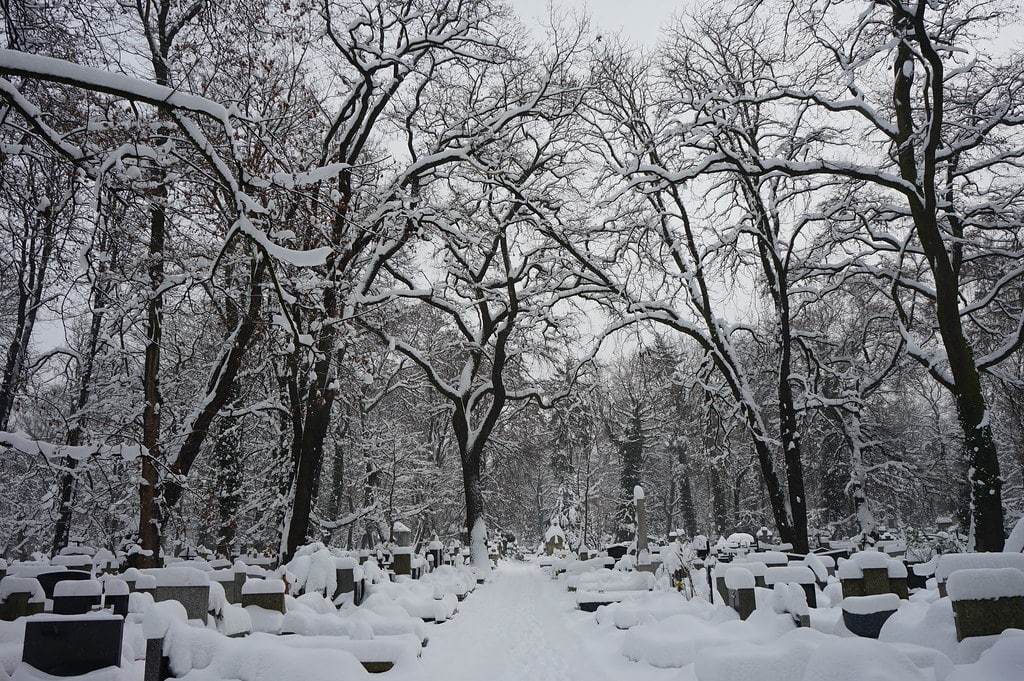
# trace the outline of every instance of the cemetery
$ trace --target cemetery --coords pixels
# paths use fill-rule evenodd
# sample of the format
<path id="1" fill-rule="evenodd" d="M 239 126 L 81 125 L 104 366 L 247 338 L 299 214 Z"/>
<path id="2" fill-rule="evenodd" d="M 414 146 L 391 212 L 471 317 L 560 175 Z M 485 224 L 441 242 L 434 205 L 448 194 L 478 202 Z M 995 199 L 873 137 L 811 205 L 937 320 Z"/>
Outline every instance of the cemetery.
<path id="1" fill-rule="evenodd" d="M 0 677 L 22 681 L 56 678 L 121 681 L 163 681 L 167 679 L 355 679 L 374 674 L 383 679 L 429 680 L 444 669 L 448 679 L 476 678 L 492 654 L 506 655 L 526 641 L 516 665 L 537 654 L 538 678 L 572 678 L 599 678 L 660 679 L 667 669 L 699 681 L 741 679 L 745 670 L 756 669 L 762 679 L 821 679 L 841 668 L 845 678 L 884 681 L 1013 681 L 1024 668 L 1024 553 L 1014 543 L 1024 532 L 1023 520 L 1003 553 L 943 553 L 908 567 L 903 546 L 822 546 L 804 556 L 762 534 L 734 533 L 720 538 L 640 536 L 613 551 L 570 548 L 558 528 L 539 539 L 534 550 L 498 541 L 489 543 L 494 561 L 482 567 L 468 564 L 458 543 L 438 539 L 352 552 L 315 544 L 302 547 L 288 563 L 242 555 L 233 562 L 190 555 L 167 559 L 165 568 L 124 568 L 126 556 L 106 556 L 84 545 L 45 560 L 5 561 L 0 590 Z M 636 528 L 646 527 L 644 504 L 635 503 Z M 401 524 L 395 536 L 411 543 Z M 565 640 L 557 647 L 548 638 L 557 634 Z M 911 573 L 923 579 L 909 586 Z"/>
<path id="2" fill-rule="evenodd" d="M 1024 0 L 0 0 L 0 681 L 1024 681 Z"/>

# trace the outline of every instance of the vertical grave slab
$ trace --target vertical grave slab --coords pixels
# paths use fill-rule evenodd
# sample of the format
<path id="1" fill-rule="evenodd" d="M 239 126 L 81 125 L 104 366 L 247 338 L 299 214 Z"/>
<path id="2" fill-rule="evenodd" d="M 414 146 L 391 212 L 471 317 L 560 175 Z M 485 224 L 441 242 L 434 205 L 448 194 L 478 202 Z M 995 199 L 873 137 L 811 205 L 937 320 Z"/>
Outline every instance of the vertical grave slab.
<path id="1" fill-rule="evenodd" d="M 29 577 L 7 576 L 0 580 L 0 619 L 7 621 L 13 621 L 20 617 L 42 613 L 45 605 L 45 594 L 37 579 Z"/>
<path id="2" fill-rule="evenodd" d="M 102 597 L 102 584 L 95 580 L 74 581 L 68 580 L 59 582 L 54 586 L 53 605 L 53 613 L 60 615 L 71 615 L 88 613 L 96 607 L 100 606 Z"/>
<path id="3" fill-rule="evenodd" d="M 199 619 L 205 624 L 208 618 L 209 598 L 209 574 L 194 568 L 184 567 L 171 567 L 148 570 L 144 573 L 155 577 L 157 584 L 153 595 L 156 602 L 161 602 L 171 600 L 179 601 L 185 608 L 188 619 Z"/>
<path id="4" fill-rule="evenodd" d="M 120 666 L 123 635 L 124 620 L 121 616 L 105 613 L 91 613 L 83 615 L 40 615 L 26 620 L 22 661 L 42 672 L 55 676 L 76 676 L 112 666 Z"/>

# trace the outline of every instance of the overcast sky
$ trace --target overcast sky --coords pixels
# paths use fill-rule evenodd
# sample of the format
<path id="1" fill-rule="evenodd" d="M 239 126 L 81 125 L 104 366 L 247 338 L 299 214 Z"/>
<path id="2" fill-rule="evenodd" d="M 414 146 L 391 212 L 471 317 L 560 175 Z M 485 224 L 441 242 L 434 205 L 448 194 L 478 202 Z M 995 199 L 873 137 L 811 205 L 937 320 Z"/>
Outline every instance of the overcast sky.
<path id="1" fill-rule="evenodd" d="M 637 43 L 652 44 L 656 41 L 660 27 L 670 20 L 672 16 L 692 4 L 694 0 L 509 0 L 512 6 L 529 26 L 547 17 L 549 4 L 553 4 L 557 10 L 583 10 L 591 16 L 596 26 L 610 35 L 620 31 L 625 38 Z"/>

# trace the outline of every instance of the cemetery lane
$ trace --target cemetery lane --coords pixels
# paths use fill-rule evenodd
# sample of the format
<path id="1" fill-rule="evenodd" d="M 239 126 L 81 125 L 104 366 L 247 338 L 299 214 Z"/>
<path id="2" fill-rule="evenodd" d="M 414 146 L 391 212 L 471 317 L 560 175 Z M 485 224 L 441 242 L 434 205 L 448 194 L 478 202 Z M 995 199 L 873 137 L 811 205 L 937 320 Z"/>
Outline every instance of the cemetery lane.
<path id="1" fill-rule="evenodd" d="M 487 584 L 481 586 L 461 604 L 459 612 L 451 621 L 431 628 L 429 645 L 424 649 L 419 669 L 409 671 L 408 681 L 443 679 L 451 681 L 606 681 L 624 678 L 620 673 L 623 666 L 635 667 L 621 656 L 617 648 L 609 649 L 593 636 L 595 628 L 593 615 L 577 611 L 571 594 L 536 566 L 503 562 Z M 639 670 L 646 677 L 653 669 Z"/>

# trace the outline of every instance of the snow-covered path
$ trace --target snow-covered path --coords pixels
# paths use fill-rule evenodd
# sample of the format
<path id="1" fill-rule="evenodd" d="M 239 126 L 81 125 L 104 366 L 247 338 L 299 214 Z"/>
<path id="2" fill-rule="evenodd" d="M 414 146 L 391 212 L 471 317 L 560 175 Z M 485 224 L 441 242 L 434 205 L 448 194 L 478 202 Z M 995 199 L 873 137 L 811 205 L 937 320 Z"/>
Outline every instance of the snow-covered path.
<path id="1" fill-rule="evenodd" d="M 610 649 L 594 636 L 597 627 L 591 615 L 576 610 L 572 594 L 535 566 L 504 562 L 492 576 L 492 581 L 481 586 L 462 603 L 455 619 L 430 629 L 430 640 L 415 671 L 404 677 L 410 681 L 426 681 L 440 679 L 448 681 L 608 681 L 625 678 L 620 674 L 625 666 L 645 677 L 653 671 L 665 672 L 630 663 L 622 657 L 617 645 Z"/>

